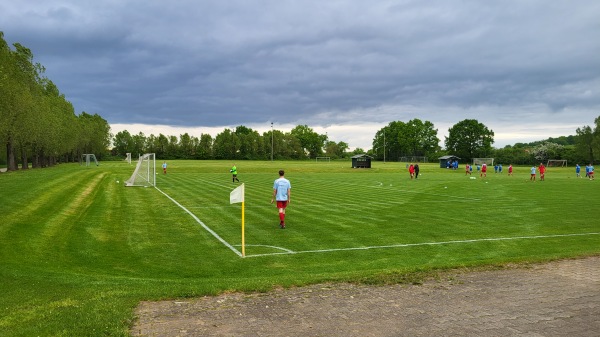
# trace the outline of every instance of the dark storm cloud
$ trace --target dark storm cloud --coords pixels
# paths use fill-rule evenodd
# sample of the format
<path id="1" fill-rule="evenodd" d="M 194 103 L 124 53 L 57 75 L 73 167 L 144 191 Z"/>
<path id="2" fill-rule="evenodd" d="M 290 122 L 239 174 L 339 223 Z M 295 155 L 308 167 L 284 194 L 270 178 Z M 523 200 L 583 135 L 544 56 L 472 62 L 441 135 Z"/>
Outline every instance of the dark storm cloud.
<path id="1" fill-rule="evenodd" d="M 183 1 L 63 1 L 55 0 L 0 5 L 2 29 L 8 42 L 19 42 L 32 49 L 37 60 L 47 68 L 47 74 L 74 104 L 77 110 L 98 113 L 112 123 L 135 123 L 189 126 L 212 126 L 263 123 L 275 120 L 281 123 L 355 124 L 417 118 L 434 121 L 460 121 L 473 113 L 493 123 L 492 114 L 503 111 L 501 118 L 525 116 L 533 106 L 553 118 L 572 121 L 564 111 L 588 111 L 600 108 L 600 38 L 600 3 L 596 1 L 512 1 L 492 2 L 470 1 Z"/>

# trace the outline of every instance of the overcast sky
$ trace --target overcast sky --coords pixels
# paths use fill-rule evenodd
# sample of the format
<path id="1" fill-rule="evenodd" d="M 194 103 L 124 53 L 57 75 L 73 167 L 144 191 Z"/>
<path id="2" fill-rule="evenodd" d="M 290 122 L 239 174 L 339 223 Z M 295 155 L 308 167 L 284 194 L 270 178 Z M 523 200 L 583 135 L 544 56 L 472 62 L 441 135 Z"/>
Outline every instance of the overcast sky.
<path id="1" fill-rule="evenodd" d="M 354 148 L 370 149 L 375 132 L 392 121 L 407 121 L 416 118 L 433 123 L 442 142 L 451 126 L 465 119 L 477 119 L 495 132 L 495 147 L 573 134 L 578 126 L 591 125 L 600 114 L 600 0 L 429 1 L 229 0 L 212 1 L 190 0 L 157 1 L 149 0 L 26 0 L 0 2 L 0 28 L 9 44 L 19 42 L 33 51 L 35 61 L 46 67 L 46 75 L 74 105 L 76 112 L 98 113 L 111 124 L 113 134 L 127 128 L 131 133 L 178 135 L 187 132 L 198 137 L 202 133 L 215 134 L 242 124 L 263 133 L 272 127 L 286 132 L 298 124 L 306 124 L 335 142 L 344 141 Z"/>

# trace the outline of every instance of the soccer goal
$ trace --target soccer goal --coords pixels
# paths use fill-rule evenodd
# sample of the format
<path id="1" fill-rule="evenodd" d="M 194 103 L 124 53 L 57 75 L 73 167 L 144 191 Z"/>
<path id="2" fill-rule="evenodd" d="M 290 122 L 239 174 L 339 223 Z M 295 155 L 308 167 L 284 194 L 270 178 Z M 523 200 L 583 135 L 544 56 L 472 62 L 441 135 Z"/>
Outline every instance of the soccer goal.
<path id="1" fill-rule="evenodd" d="M 424 163 L 428 162 L 428 158 L 425 156 L 403 156 L 399 158 L 400 163 L 401 162 L 412 163 Z"/>
<path id="2" fill-rule="evenodd" d="M 139 157 L 138 162 L 134 171 L 130 178 L 125 182 L 125 186 L 143 186 L 147 187 L 156 185 L 156 172 L 155 157 L 155 153 L 148 153 Z"/>
<path id="3" fill-rule="evenodd" d="M 330 162 L 330 157 L 316 157 L 316 162 Z"/>
<path id="4" fill-rule="evenodd" d="M 480 165 L 485 163 L 486 165 L 493 166 L 494 164 L 494 158 L 473 158 L 473 165 Z"/>
<path id="5" fill-rule="evenodd" d="M 547 165 L 547 167 L 567 167 L 567 160 L 559 160 L 553 159 L 555 160 L 548 160 Z"/>
<path id="6" fill-rule="evenodd" d="M 82 166 L 85 162 L 85 166 L 90 166 L 90 165 L 92 161 L 94 162 L 96 166 L 99 166 L 99 164 L 96 158 L 95 154 L 82 154 L 82 158 L 81 163 Z"/>

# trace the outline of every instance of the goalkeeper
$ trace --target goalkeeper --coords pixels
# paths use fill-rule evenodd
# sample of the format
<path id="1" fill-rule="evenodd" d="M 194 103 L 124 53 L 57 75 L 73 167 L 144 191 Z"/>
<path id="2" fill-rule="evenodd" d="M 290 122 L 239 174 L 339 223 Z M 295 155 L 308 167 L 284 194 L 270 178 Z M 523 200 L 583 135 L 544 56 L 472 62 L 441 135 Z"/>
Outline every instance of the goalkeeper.
<path id="1" fill-rule="evenodd" d="M 230 169 L 230 173 L 232 173 L 232 182 L 234 183 L 237 182 L 235 181 L 240 182 L 238 178 L 237 179 L 237 174 L 238 174 L 236 165 L 234 164 L 232 168 Z"/>

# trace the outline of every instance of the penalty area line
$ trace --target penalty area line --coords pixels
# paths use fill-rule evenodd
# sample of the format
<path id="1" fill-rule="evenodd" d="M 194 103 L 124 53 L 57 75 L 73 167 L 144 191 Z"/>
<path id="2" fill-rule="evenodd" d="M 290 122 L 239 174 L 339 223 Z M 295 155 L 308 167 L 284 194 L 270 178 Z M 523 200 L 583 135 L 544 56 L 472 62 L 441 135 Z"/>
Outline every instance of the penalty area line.
<path id="1" fill-rule="evenodd" d="M 474 239 L 434 242 L 416 243 L 402 244 L 378 246 L 357 247 L 351 248 L 322 249 L 318 250 L 297 251 L 270 253 L 250 255 L 247 254 L 246 257 L 257 257 L 279 255 L 286 255 L 306 253 L 323 253 L 345 251 L 372 250 L 373 249 L 398 248 L 409 247 L 428 246 L 470 243 L 497 241 L 524 240 L 529 239 L 542 239 L 549 238 L 570 237 L 583 236 L 600 235 L 600 232 L 592 232 L 590 233 L 578 233 L 564 234 L 548 235 L 526 236 L 491 238 Z"/>
<path id="2" fill-rule="evenodd" d="M 174 203 L 195 219 L 204 229 L 214 236 L 214 237 L 239 256 L 242 257 L 242 253 L 235 248 L 230 244 L 222 238 L 215 232 L 202 222 L 199 218 L 178 202 L 167 194 L 155 186 L 156 191 L 157 190 L 164 195 Z"/>

